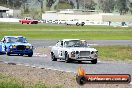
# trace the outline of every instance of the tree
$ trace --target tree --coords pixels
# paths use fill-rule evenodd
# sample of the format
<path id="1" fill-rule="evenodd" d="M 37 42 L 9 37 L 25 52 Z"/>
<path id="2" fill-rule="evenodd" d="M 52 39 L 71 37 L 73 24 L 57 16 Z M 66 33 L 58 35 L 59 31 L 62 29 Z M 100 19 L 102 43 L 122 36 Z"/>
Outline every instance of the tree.
<path id="1" fill-rule="evenodd" d="M 116 3 L 116 7 L 120 14 L 122 15 L 126 14 L 129 10 L 128 6 L 127 2 L 128 4 L 128 0 L 117 0 Z"/>
<path id="2" fill-rule="evenodd" d="M 95 8 L 97 4 L 92 0 L 91 0 L 85 4 L 85 8 L 91 10 L 95 10 Z"/>
<path id="3" fill-rule="evenodd" d="M 106 13 L 106 12 L 110 12 L 108 13 L 113 12 L 115 4 L 115 0 L 99 0 L 98 3 L 99 3 L 99 7 L 102 11 Z"/>
<path id="4" fill-rule="evenodd" d="M 51 7 L 54 2 L 54 0 L 48 0 L 47 3 L 47 7 Z"/>
<path id="5" fill-rule="evenodd" d="M 129 0 L 129 10 L 132 15 L 132 1 L 130 2 Z"/>
<path id="6" fill-rule="evenodd" d="M 76 8 L 74 6 L 74 4 L 71 0 L 70 2 L 70 6 L 71 4 L 72 8 Z"/>

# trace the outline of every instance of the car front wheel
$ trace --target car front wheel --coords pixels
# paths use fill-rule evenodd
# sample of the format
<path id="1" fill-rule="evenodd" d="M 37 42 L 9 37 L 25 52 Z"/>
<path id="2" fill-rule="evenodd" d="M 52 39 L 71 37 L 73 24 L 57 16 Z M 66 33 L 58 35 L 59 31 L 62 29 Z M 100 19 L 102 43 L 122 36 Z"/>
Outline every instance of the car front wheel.
<path id="1" fill-rule="evenodd" d="M 9 56 L 10 56 L 10 52 L 5 53 Z"/>
<path id="2" fill-rule="evenodd" d="M 28 56 L 28 57 L 32 57 L 33 53 L 29 53 Z"/>
<path id="3" fill-rule="evenodd" d="M 54 53 L 51 53 L 51 60 L 53 61 L 57 61 L 57 57 L 56 59 Z"/>

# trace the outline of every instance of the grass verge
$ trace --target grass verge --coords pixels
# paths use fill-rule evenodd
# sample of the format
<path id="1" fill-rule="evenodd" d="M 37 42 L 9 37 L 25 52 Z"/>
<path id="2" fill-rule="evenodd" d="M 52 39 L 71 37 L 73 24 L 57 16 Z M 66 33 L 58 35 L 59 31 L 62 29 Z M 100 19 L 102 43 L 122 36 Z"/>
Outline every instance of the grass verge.
<path id="1" fill-rule="evenodd" d="M 21 35 L 27 37 L 29 39 L 56 39 L 73 38 L 85 39 L 94 40 L 132 40 L 131 34 L 132 36 L 132 32 L 131 28 L 118 28 L 106 26 L 75 26 L 58 25 L 44 24 L 31 25 L 23 24 L 24 25 L 17 23 L 0 23 L 0 38 L 1 38 L 6 35 Z"/>
<path id="2" fill-rule="evenodd" d="M 8 76 L 4 75 L 0 73 L 0 88 L 52 88 L 48 86 L 43 83 L 40 82 L 35 84 L 26 84 L 22 81 L 18 79 Z M 56 86 L 53 88 L 61 88 L 61 86 Z"/>
<path id="3" fill-rule="evenodd" d="M 132 60 L 132 46 L 94 46 L 94 48 L 96 48 L 99 52 L 98 51 L 99 57 L 100 58 L 103 60 Z"/>

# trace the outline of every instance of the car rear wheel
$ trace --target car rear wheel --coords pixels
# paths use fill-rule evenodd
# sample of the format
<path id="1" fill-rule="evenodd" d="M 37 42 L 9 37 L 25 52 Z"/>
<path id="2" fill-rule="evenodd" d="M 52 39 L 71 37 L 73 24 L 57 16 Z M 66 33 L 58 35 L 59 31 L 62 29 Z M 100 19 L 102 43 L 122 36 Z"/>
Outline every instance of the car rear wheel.
<path id="1" fill-rule="evenodd" d="M 97 63 L 97 59 L 95 59 L 91 61 L 92 64 L 96 64 Z"/>
<path id="2" fill-rule="evenodd" d="M 53 61 L 57 61 L 57 57 L 56 59 L 54 53 L 51 53 L 51 60 Z"/>

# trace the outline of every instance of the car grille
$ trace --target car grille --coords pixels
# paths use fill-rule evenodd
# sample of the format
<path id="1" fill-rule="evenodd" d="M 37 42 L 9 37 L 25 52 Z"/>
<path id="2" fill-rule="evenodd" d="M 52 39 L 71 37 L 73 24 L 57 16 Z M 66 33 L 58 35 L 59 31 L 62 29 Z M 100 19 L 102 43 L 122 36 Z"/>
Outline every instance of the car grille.
<path id="1" fill-rule="evenodd" d="M 18 45 L 17 48 L 17 50 L 25 50 L 26 47 L 23 45 Z"/>
<path id="2" fill-rule="evenodd" d="M 80 51 L 80 56 L 89 56 L 90 55 L 90 51 Z"/>

